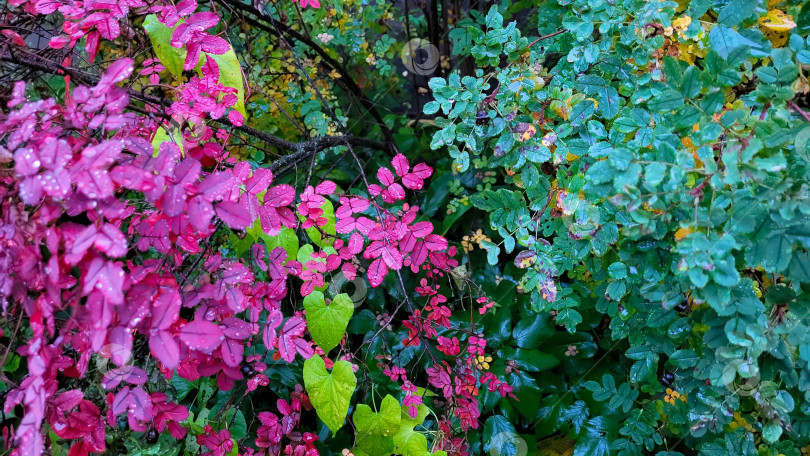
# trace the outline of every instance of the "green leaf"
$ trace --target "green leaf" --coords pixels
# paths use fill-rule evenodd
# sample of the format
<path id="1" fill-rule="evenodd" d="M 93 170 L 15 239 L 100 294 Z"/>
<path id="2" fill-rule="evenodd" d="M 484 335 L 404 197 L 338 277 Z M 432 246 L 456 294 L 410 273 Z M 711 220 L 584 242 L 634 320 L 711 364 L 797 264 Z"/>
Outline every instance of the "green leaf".
<path id="1" fill-rule="evenodd" d="M 548 314 L 541 314 L 537 313 L 534 318 L 522 318 L 515 326 L 512 335 L 518 347 L 526 349 L 533 349 L 540 346 L 542 342 L 553 336 L 556 331 L 553 322 Z"/>
<path id="2" fill-rule="evenodd" d="M 763 426 L 762 435 L 765 441 L 769 443 L 774 443 L 779 440 L 782 433 L 782 425 L 778 422 L 772 422 Z"/>
<path id="3" fill-rule="evenodd" d="M 803 2 L 800 11 L 796 18 L 797 30 L 800 33 L 805 37 L 810 31 L 810 0 Z"/>
<path id="4" fill-rule="evenodd" d="M 744 37 L 739 33 L 733 29 L 721 25 L 717 25 L 711 29 L 709 36 L 712 47 L 723 59 L 728 59 L 731 52 L 740 46 L 744 45 L 749 46 L 754 43 Z"/>
<path id="5" fill-rule="evenodd" d="M 176 78 L 180 78 L 182 74 L 186 53 L 185 47 L 177 48 L 172 47 L 170 42 L 174 29 L 185 21 L 181 18 L 176 25 L 172 29 L 167 27 L 157 19 L 156 15 L 150 14 L 144 19 L 143 26 L 149 37 L 156 56 L 157 56 L 163 66 Z"/>
<path id="6" fill-rule="evenodd" d="M 245 416 L 241 410 L 234 409 L 230 409 L 225 417 L 225 421 L 233 439 L 242 439 L 247 433 L 247 426 Z"/>
<path id="7" fill-rule="evenodd" d="M 610 452 L 609 441 L 604 432 L 603 417 L 596 417 L 589 420 L 583 427 L 583 432 L 579 433 L 573 455 L 576 456 L 607 456 Z"/>
<path id="8" fill-rule="evenodd" d="M 225 53 L 220 55 L 206 54 L 215 60 L 218 65 L 220 73 L 218 83 L 227 87 L 236 88 L 238 100 L 232 108 L 240 112 L 247 120 L 247 115 L 244 104 L 245 96 L 244 81 L 241 66 L 232 47 Z"/>
<path id="9" fill-rule="evenodd" d="M 674 352 L 669 358 L 670 362 L 677 367 L 682 368 L 689 368 L 693 367 L 697 364 L 700 359 L 698 355 L 692 350 L 682 349 Z"/>
<path id="10" fill-rule="evenodd" d="M 684 104 L 684 99 L 680 92 L 673 89 L 666 89 L 652 99 L 647 104 L 650 109 L 658 112 L 671 111 L 679 107 Z"/>
<path id="11" fill-rule="evenodd" d="M 516 430 L 510 420 L 503 416 L 499 415 L 495 415 L 488 418 L 485 423 L 483 431 L 484 451 L 488 454 L 492 454 L 502 456 L 513 456 L 526 454 L 526 442 L 518 435 Z"/>
<path id="12" fill-rule="evenodd" d="M 584 124 L 589 119 L 593 116 L 595 109 L 595 105 L 594 100 L 586 99 L 573 106 L 569 115 L 569 119 L 572 126 L 577 127 Z"/>
<path id="13" fill-rule="evenodd" d="M 277 235 L 273 236 L 269 236 L 262 230 L 260 221 L 258 219 L 252 227 L 247 230 L 248 234 L 256 234 L 265 244 L 268 253 L 273 251 L 276 247 L 283 247 L 287 254 L 286 261 L 296 260 L 299 249 L 299 241 L 294 231 L 290 228 L 282 227 Z"/>
<path id="14" fill-rule="evenodd" d="M 808 126 L 799 131 L 795 138 L 794 143 L 794 147 L 797 154 L 806 164 L 810 164 L 810 152 L 807 146 L 810 139 L 810 126 Z"/>
<path id="15" fill-rule="evenodd" d="M 732 27 L 737 25 L 752 15 L 755 11 L 759 2 L 751 0 L 732 0 L 720 10 L 717 21 L 722 25 L 728 27 Z"/>
<path id="16" fill-rule="evenodd" d="M 401 418 L 401 408 L 397 400 L 389 395 L 382 400 L 379 412 L 375 412 L 366 404 L 358 405 L 353 415 L 353 422 L 357 431 L 356 440 L 356 445 L 365 452 L 372 455 L 382 455 L 391 453 L 395 447 L 393 437 L 399 429 Z"/>
<path id="17" fill-rule="evenodd" d="M 610 283 L 607 289 L 607 294 L 611 300 L 620 300 L 626 293 L 626 284 L 622 281 L 615 281 Z"/>
<path id="18" fill-rule="evenodd" d="M 504 359 L 509 359 L 515 361 L 521 369 L 530 372 L 539 372 L 549 370 L 559 365 L 560 361 L 553 355 L 536 350 L 518 349 L 507 347 L 501 351 L 499 356 Z"/>
<path id="19" fill-rule="evenodd" d="M 328 306 L 325 302 L 324 294 L 320 291 L 314 291 L 305 297 L 303 302 L 306 314 L 307 327 L 313 339 L 327 354 L 339 344 L 345 332 L 354 310 L 353 302 L 347 294 L 343 293 L 337 295 Z"/>
<path id="20" fill-rule="evenodd" d="M 331 431 L 333 435 L 342 427 L 348 411 L 351 397 L 355 389 L 357 381 L 350 362 L 340 361 L 335 362 L 331 373 L 327 372 L 323 359 L 317 355 L 305 361 L 303 372 L 304 383 L 312 404 L 316 411 L 318 416 Z"/>
<path id="21" fill-rule="evenodd" d="M 153 157 L 158 157 L 160 145 L 168 141 L 175 143 L 179 148 L 182 156 L 184 156 L 185 151 L 181 135 L 178 129 L 170 127 L 168 131 L 162 126 L 158 127 L 152 140 L 153 152 Z"/>
<path id="22" fill-rule="evenodd" d="M 487 28 L 492 29 L 501 28 L 503 24 L 503 16 L 499 12 L 497 6 L 492 6 L 489 11 L 486 17 L 485 22 Z"/>
<path id="23" fill-rule="evenodd" d="M 404 456 L 426 456 L 430 454 L 427 448 L 427 440 L 425 435 L 415 430 L 415 427 L 421 425 L 430 413 L 430 410 L 423 404 L 417 405 L 417 414 L 415 418 L 410 418 L 407 407 L 401 407 L 401 412 L 400 427 L 394 437 L 394 442 L 396 447 L 396 451 Z"/>
<path id="24" fill-rule="evenodd" d="M 690 66 L 684 73 L 682 82 L 680 88 L 682 95 L 686 98 L 692 98 L 699 94 L 702 88 L 702 83 L 700 79 L 700 70 L 694 66 Z"/>
<path id="25" fill-rule="evenodd" d="M 306 232 L 312 242 L 322 248 L 328 245 L 331 245 L 334 238 L 327 236 L 326 238 L 322 239 L 321 231 L 329 235 L 333 236 L 336 234 L 336 230 L 335 226 L 336 220 L 332 203 L 328 200 L 324 200 L 324 202 L 320 207 L 323 211 L 322 217 L 327 218 L 327 223 L 319 229 L 315 227 L 306 228 Z M 305 217 L 299 217 L 303 220 Z"/>

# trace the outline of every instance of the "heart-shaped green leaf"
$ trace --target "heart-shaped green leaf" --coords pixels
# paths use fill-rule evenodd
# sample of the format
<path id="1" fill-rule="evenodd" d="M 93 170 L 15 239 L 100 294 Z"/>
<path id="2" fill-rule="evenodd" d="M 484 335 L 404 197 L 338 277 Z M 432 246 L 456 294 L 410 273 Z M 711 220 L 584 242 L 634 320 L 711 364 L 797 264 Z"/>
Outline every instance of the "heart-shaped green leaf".
<path id="1" fill-rule="evenodd" d="M 327 353 L 337 346 L 343 337 L 354 310 L 353 303 L 347 294 L 338 294 L 328 306 L 325 302 L 324 293 L 316 290 L 304 298 L 304 307 L 306 311 L 307 326 L 314 341 Z"/>
<path id="2" fill-rule="evenodd" d="M 353 416 L 354 425 L 357 430 L 356 445 L 365 452 L 372 455 L 383 455 L 390 454 L 394 448 L 393 436 L 400 428 L 401 410 L 397 400 L 388 394 L 382 401 L 379 412 L 375 412 L 366 404 L 358 405 Z"/>
<path id="3" fill-rule="evenodd" d="M 350 362 L 344 361 L 335 362 L 331 374 L 327 371 L 323 359 L 317 355 L 313 357 L 305 361 L 303 372 L 305 386 L 311 402 L 316 411 L 318 416 L 334 434 L 342 427 L 347 414 L 351 397 L 355 389 L 357 381 Z"/>

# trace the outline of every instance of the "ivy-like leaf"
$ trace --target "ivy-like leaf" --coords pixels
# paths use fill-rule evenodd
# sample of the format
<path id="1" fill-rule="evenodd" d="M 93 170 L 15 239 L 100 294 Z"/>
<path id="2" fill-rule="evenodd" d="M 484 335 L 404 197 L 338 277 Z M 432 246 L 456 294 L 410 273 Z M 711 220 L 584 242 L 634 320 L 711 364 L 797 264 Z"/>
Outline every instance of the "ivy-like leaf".
<path id="1" fill-rule="evenodd" d="M 357 430 L 356 445 L 370 455 L 382 455 L 391 453 L 395 447 L 393 437 L 399 429 L 401 418 L 401 410 L 399 402 L 393 396 L 387 395 L 381 403 L 379 412 L 375 412 L 366 404 L 358 405 L 353 416 L 353 422 Z"/>
<path id="2" fill-rule="evenodd" d="M 347 294 L 338 294 L 328 306 L 325 302 L 324 294 L 320 291 L 314 291 L 304 298 L 307 326 L 314 341 L 327 353 L 337 346 L 343 337 L 354 310 L 353 302 Z"/>
<path id="3" fill-rule="evenodd" d="M 311 402 L 316 411 L 318 416 L 331 431 L 333 435 L 342 427 L 348 411 L 351 397 L 356 387 L 357 381 L 350 362 L 344 361 L 335 362 L 331 373 L 326 370 L 324 361 L 319 355 L 315 355 L 305 361 L 303 372 L 305 387 Z"/>

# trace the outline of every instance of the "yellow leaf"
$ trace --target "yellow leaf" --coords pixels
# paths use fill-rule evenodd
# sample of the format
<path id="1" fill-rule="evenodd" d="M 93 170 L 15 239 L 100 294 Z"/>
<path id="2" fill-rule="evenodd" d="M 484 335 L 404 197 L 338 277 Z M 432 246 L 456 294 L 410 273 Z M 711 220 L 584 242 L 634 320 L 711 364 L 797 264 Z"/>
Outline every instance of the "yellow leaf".
<path id="1" fill-rule="evenodd" d="M 787 42 L 790 30 L 796 27 L 796 24 L 791 16 L 777 9 L 770 11 L 759 19 L 759 22 L 761 30 L 771 43 L 773 47 L 778 48 L 783 47 Z"/>
<path id="2" fill-rule="evenodd" d="M 672 26 L 675 31 L 682 32 L 686 30 L 692 22 L 692 18 L 689 16 L 683 16 L 679 18 L 672 21 Z"/>
<path id="3" fill-rule="evenodd" d="M 570 456 L 573 454 L 575 441 L 571 440 L 565 435 L 556 435 L 544 439 L 538 443 L 537 454 L 539 456 Z"/>
<path id="4" fill-rule="evenodd" d="M 759 19 L 760 26 L 766 29 L 779 32 L 783 32 L 788 31 L 796 27 L 796 24 L 791 16 L 778 9 L 775 9 L 770 11 Z"/>
<path id="5" fill-rule="evenodd" d="M 545 134 L 541 140 L 541 144 L 546 147 L 550 148 L 554 145 L 557 140 L 557 136 L 554 132 L 550 132 Z"/>
<path id="6" fill-rule="evenodd" d="M 519 134 L 519 141 L 524 142 L 534 137 L 537 131 L 536 127 L 530 124 L 526 123 L 521 123 L 516 126 L 514 132 Z"/>
<path id="7" fill-rule="evenodd" d="M 680 228 L 675 232 L 674 236 L 676 240 L 676 241 L 680 241 L 686 237 L 693 232 L 693 228 Z"/>

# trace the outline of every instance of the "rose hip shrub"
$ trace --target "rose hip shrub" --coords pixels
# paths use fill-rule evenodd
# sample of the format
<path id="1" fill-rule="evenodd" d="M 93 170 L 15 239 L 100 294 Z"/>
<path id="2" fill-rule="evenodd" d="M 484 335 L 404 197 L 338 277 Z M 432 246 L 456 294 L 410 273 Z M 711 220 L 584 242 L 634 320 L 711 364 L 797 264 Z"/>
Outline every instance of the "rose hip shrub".
<path id="1" fill-rule="evenodd" d="M 52 63 L 33 53 L 15 29 L 3 30 L 18 58 L 29 58 L 63 84 L 60 96 L 47 97 L 27 80 L 14 83 L 0 126 L 0 202 L 0 302 L 4 314 L 3 441 L 13 455 L 169 452 L 173 454 L 328 454 L 352 447 L 355 454 L 463 454 L 469 446 L 464 431 L 480 428 L 481 390 L 513 398 L 511 385 L 475 364 L 488 353 L 487 341 L 472 322 L 453 318 L 466 305 L 449 301 L 449 278 L 460 256 L 412 201 L 433 174 L 433 168 L 392 151 L 385 166 L 364 166 L 347 135 L 334 135 L 338 152 L 350 163 L 357 179 L 338 182 L 309 175 L 304 185 L 275 182 L 271 162 L 244 161 L 234 138 L 247 117 L 243 74 L 216 10 L 204 10 L 193 0 L 177 3 L 134 3 L 12 2 L 17 14 L 60 21 L 60 32 L 47 43 L 51 52 L 67 50 L 65 61 Z M 136 33 L 151 43 L 154 58 L 138 53 L 124 57 L 135 19 L 144 27 Z M 298 145 L 258 134 L 271 145 L 278 140 L 309 161 L 316 159 L 318 139 Z M 98 78 L 74 67 L 73 56 L 100 63 Z M 350 281 L 366 297 L 353 300 L 339 285 Z"/>

